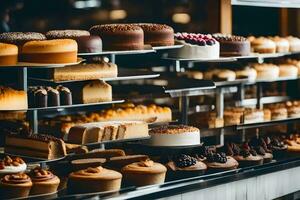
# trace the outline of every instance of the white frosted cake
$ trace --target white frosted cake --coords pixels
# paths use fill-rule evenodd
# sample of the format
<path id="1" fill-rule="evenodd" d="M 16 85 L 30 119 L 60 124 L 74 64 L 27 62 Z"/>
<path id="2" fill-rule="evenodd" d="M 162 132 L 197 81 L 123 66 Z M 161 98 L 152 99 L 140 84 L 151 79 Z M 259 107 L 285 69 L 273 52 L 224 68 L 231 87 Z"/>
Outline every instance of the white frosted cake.
<path id="1" fill-rule="evenodd" d="M 182 44 L 184 46 L 182 47 L 174 50 L 170 52 L 169 57 L 175 58 L 192 59 L 215 59 L 219 58 L 220 52 L 220 47 L 219 42 L 214 39 L 211 35 L 198 34 L 192 33 L 178 33 L 176 34 L 175 35 L 175 39 L 178 44 Z"/>
<path id="2" fill-rule="evenodd" d="M 155 146 L 180 146 L 199 145 L 200 143 L 200 130 L 197 128 L 191 126 L 181 125 L 170 125 L 168 126 L 163 126 L 151 129 L 150 132 L 151 138 L 149 142 L 150 145 Z"/>

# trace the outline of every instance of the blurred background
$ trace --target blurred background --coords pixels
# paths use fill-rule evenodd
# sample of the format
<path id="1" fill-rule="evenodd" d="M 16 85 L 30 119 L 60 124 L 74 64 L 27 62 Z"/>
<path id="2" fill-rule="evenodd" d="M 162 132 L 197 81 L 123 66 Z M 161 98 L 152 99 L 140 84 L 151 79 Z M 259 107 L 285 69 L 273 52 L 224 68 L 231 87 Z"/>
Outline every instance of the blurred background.
<path id="1" fill-rule="evenodd" d="M 231 32 L 241 35 L 284 35 L 291 34 L 299 36 L 298 24 L 297 19 L 298 13 L 298 9 L 265 8 L 253 7 L 246 7 L 240 6 L 237 10 L 236 6 L 226 6 L 230 0 L 41 0 L 0 0 L 0 11 L 1 23 L 0 32 L 11 31 L 31 31 L 44 32 L 51 29 L 89 29 L 92 25 L 108 23 L 139 22 L 150 22 L 165 23 L 170 25 L 177 31 L 209 33 L 220 32 Z"/>

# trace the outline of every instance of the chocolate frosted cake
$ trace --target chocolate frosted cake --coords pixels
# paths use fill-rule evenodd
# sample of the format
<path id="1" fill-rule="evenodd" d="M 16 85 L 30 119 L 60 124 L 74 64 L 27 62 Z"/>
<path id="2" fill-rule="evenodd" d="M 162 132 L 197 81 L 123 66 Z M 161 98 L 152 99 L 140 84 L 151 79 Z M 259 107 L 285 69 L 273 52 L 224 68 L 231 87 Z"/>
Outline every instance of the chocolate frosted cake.
<path id="1" fill-rule="evenodd" d="M 43 34 L 34 32 L 9 32 L 5 33 L 1 33 L 0 36 L 0 42 L 12 44 L 14 44 L 20 47 L 24 44 L 29 41 L 42 40 L 46 40 L 46 38 Z"/>
<path id="2" fill-rule="evenodd" d="M 51 87 L 47 87 L 46 89 L 48 94 L 48 105 L 49 107 L 54 106 L 60 106 L 60 95 L 58 91 L 58 90 L 55 89 Z"/>
<path id="3" fill-rule="evenodd" d="M 167 25 L 163 24 L 142 23 L 141 23 L 137 23 L 139 24 L 134 24 L 142 28 L 144 32 L 144 40 L 145 44 L 148 44 L 154 46 L 167 46 L 174 45 L 174 32 L 173 28 Z"/>
<path id="4" fill-rule="evenodd" d="M 218 34 L 214 34 L 213 37 L 214 38 L 220 43 L 220 55 L 223 56 L 246 56 L 250 54 L 251 47 L 250 46 L 250 42 L 244 37 L 232 35 Z"/>
<path id="5" fill-rule="evenodd" d="M 72 105 L 72 94 L 70 90 L 68 89 L 70 88 L 65 87 L 60 85 L 60 86 L 57 87 L 57 91 L 59 92 L 60 96 L 60 104 L 63 105 Z"/>
<path id="6" fill-rule="evenodd" d="M 108 24 L 104 25 L 98 25 L 91 27 L 90 31 L 91 35 L 97 35 L 101 37 L 103 41 L 103 49 L 106 50 L 142 50 L 144 47 L 144 33 L 142 28 L 138 26 L 129 24 Z"/>

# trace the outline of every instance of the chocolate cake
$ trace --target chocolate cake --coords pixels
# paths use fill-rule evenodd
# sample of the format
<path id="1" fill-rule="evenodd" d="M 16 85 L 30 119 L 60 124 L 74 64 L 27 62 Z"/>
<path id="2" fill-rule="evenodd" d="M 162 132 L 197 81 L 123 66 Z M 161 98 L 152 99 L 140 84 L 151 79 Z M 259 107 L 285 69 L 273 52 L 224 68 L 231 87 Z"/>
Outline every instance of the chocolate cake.
<path id="1" fill-rule="evenodd" d="M 142 28 L 138 26 L 129 24 L 108 24 L 104 25 L 98 25 L 91 27 L 90 31 L 91 35 L 97 35 L 101 37 L 103 41 L 103 49 L 106 50 L 142 50 L 144 47 L 144 33 Z"/>
<path id="2" fill-rule="evenodd" d="M 250 50 L 251 50 L 250 46 L 250 42 L 244 37 L 232 35 L 218 34 L 214 34 L 213 37 L 214 38 L 220 43 L 220 55 L 225 57 L 230 56 L 246 56 L 250 54 Z"/>
<path id="3" fill-rule="evenodd" d="M 60 95 L 60 104 L 63 105 L 72 105 L 72 94 L 70 90 L 68 90 L 70 89 L 66 87 L 59 85 L 61 86 L 59 86 L 56 88 Z"/>

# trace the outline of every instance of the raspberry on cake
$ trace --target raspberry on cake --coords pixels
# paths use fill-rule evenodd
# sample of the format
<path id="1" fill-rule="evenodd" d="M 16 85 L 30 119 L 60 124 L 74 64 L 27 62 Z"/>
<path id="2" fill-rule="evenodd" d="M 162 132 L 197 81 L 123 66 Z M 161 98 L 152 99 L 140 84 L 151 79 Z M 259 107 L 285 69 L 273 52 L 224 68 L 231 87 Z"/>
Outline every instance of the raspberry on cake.
<path id="1" fill-rule="evenodd" d="M 172 57 L 176 58 L 193 59 L 214 59 L 219 58 L 220 51 L 220 47 L 219 42 L 214 39 L 211 35 L 207 35 L 196 33 L 176 33 L 175 35 L 175 39 L 179 44 L 183 44 L 183 48 L 176 49 L 170 52 L 169 56 Z"/>

